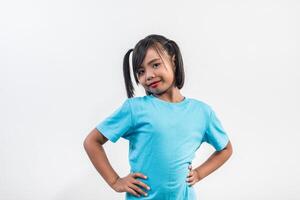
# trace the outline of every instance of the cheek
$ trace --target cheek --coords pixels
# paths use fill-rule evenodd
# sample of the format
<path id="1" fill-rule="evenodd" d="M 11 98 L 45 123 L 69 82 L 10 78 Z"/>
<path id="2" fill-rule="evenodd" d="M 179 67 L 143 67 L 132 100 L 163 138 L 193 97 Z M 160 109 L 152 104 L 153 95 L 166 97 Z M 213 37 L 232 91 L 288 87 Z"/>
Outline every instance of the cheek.
<path id="1" fill-rule="evenodd" d="M 139 81 L 140 85 L 144 87 L 144 88 L 148 87 L 144 79 L 142 80 L 141 78 Z"/>
<path id="2" fill-rule="evenodd" d="M 171 84 L 172 80 L 173 82 L 174 76 L 172 73 L 169 73 L 165 74 L 164 78 L 166 82 L 170 82 Z"/>
<path id="3" fill-rule="evenodd" d="M 144 85 L 145 83 L 145 78 L 143 76 L 139 76 L 141 77 L 138 77 L 138 80 L 139 84 Z"/>

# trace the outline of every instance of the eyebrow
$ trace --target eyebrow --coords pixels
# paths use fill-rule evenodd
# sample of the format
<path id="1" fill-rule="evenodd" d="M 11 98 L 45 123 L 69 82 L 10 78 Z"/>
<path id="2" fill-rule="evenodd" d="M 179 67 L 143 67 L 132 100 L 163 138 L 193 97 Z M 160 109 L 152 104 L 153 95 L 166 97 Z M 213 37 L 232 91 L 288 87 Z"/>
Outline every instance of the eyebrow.
<path id="1" fill-rule="evenodd" d="M 155 58 L 151 60 L 148 62 L 148 66 L 149 65 L 155 61 L 158 60 L 160 60 L 160 58 Z M 139 67 L 139 68 L 143 68 L 141 67 L 143 66 Z"/>

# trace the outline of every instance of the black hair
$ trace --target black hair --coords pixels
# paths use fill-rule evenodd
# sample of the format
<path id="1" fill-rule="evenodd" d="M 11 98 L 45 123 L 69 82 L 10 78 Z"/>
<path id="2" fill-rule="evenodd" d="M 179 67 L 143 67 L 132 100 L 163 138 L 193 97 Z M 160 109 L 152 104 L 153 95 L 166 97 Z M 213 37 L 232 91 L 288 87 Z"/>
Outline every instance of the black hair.
<path id="1" fill-rule="evenodd" d="M 139 66 L 142 64 L 145 57 L 147 51 L 150 47 L 154 47 L 155 50 L 161 52 L 165 49 L 171 58 L 175 55 L 175 67 L 174 84 L 177 88 L 181 89 L 183 87 L 185 78 L 183 62 L 181 53 L 178 45 L 174 41 L 167 38 L 161 35 L 151 34 L 142 39 L 135 45 L 134 49 L 129 49 L 125 55 L 123 61 L 123 72 L 126 90 L 128 98 L 134 97 L 134 88 L 131 80 L 130 69 L 129 57 L 131 52 L 133 52 L 132 58 L 133 72 L 135 81 L 137 85 L 139 84 L 137 71 Z M 151 92 L 145 90 L 146 94 L 150 96 Z"/>

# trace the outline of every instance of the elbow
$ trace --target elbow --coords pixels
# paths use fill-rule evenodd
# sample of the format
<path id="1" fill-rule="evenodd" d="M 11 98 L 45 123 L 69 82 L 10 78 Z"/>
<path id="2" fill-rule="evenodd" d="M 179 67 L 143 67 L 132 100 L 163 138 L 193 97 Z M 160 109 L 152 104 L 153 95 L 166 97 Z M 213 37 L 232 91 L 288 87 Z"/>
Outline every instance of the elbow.
<path id="1" fill-rule="evenodd" d="M 90 144 L 90 139 L 87 137 L 86 137 L 83 142 L 83 147 L 85 150 L 86 152 Z"/>
<path id="2" fill-rule="evenodd" d="M 225 148 L 223 149 L 225 153 L 226 151 L 226 153 L 228 156 L 229 157 L 233 154 L 233 150 L 231 142 L 229 141 Z"/>
<path id="3" fill-rule="evenodd" d="M 232 157 L 233 151 L 233 150 L 231 142 L 229 140 L 227 147 L 226 148 L 228 152 L 230 158 L 231 155 Z"/>
<path id="4" fill-rule="evenodd" d="M 84 139 L 83 143 L 83 147 L 86 151 L 87 145 L 87 139 Z"/>
<path id="5" fill-rule="evenodd" d="M 228 157 L 231 157 L 233 153 L 233 150 L 231 149 L 229 150 L 228 151 Z"/>

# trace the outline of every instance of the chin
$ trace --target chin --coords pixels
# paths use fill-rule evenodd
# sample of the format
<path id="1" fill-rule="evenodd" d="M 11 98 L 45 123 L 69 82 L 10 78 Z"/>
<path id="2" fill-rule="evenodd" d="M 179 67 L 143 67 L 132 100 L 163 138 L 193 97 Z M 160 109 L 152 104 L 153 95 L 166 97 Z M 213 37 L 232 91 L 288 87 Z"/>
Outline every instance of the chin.
<path id="1" fill-rule="evenodd" d="M 154 92 L 151 93 L 158 95 L 160 95 L 166 92 L 167 91 L 162 90 L 158 90 Z"/>

